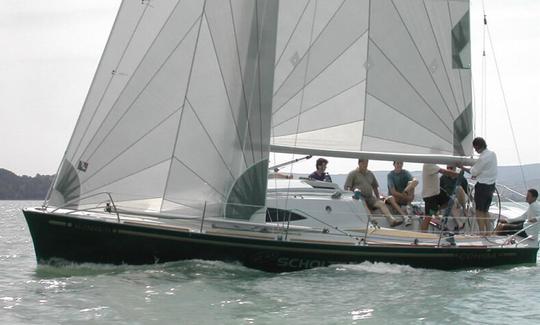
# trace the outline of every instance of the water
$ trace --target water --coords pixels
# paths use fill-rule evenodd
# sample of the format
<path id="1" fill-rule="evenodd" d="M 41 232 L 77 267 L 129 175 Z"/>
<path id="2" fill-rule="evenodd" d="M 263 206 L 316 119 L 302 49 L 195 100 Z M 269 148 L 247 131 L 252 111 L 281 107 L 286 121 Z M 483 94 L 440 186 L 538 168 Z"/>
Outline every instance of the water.
<path id="1" fill-rule="evenodd" d="M 406 266 L 364 263 L 357 265 L 340 265 L 291 273 L 271 274 L 245 268 L 241 265 L 204 261 L 188 261 L 146 266 L 120 266 L 88 264 L 57 267 L 36 265 L 31 238 L 21 212 L 23 206 L 36 206 L 40 202 L 0 201 L 0 324 L 71 324 L 88 323 L 111 324 L 275 324 L 279 323 L 294 324 L 507 324 L 540 323 L 540 270 L 538 266 L 523 266 L 448 272 L 432 270 L 416 269 Z"/>

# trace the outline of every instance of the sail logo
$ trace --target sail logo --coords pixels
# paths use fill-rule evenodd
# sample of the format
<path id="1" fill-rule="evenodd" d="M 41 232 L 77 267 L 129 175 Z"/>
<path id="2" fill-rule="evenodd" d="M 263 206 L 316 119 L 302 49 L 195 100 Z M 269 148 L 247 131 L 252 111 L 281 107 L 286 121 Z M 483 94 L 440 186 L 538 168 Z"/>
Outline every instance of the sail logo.
<path id="1" fill-rule="evenodd" d="M 305 269 L 319 267 L 323 266 L 327 266 L 331 264 L 329 261 L 313 259 L 295 258 L 282 257 L 277 259 L 278 267 L 282 267 L 298 269 Z"/>
<path id="2" fill-rule="evenodd" d="M 78 164 L 78 165 L 77 169 L 81 171 L 86 172 L 86 171 L 88 167 L 88 162 L 83 161 L 79 161 Z"/>

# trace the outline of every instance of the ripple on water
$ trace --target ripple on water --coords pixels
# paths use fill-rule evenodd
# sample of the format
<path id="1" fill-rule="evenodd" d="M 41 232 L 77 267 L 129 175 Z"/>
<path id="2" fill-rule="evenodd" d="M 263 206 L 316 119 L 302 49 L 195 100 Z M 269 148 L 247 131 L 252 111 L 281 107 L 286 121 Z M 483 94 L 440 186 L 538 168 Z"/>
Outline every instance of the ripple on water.
<path id="1" fill-rule="evenodd" d="M 20 211 L 20 207 L 35 205 L 40 203 L 2 202 L 5 209 L 0 209 L 0 301 L 0 324 L 38 324 L 34 315 L 40 315 L 39 323 L 75 323 L 84 322 L 130 324 L 160 323 L 235 324 L 272 324 L 276 323 L 299 324 L 399 324 L 410 323 L 417 324 L 540 323 L 540 274 L 538 266 L 524 266 L 452 271 L 417 269 L 406 266 L 369 262 L 353 265 L 340 265 L 288 273 L 272 274 L 246 268 L 239 264 L 196 260 L 143 266 L 63 263 L 36 266 L 31 239 Z"/>

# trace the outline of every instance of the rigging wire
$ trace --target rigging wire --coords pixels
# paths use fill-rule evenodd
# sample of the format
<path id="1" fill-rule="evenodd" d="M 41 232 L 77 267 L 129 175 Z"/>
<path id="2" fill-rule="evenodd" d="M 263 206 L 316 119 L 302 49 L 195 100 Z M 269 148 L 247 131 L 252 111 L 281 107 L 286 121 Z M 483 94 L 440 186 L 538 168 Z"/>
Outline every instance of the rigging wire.
<path id="1" fill-rule="evenodd" d="M 488 38 L 493 59 L 497 75 L 499 85 L 503 99 L 504 106 L 506 114 L 508 120 L 513 142 L 515 149 L 520 169 L 521 178 L 525 189 L 527 188 L 527 183 L 521 158 L 520 152 L 518 147 L 515 133 L 512 121 L 506 96 L 498 63 L 496 56 L 492 37 L 491 32 L 487 23 L 487 17 L 484 10 L 484 28 Z M 485 78 L 482 82 L 485 83 Z M 485 97 L 483 100 L 485 104 Z M 482 2 L 484 6 L 484 0 Z M 484 54 L 485 52 L 485 46 L 484 48 Z M 485 95 L 485 89 L 484 91 L 484 97 Z M 485 61 L 485 54 L 484 59 Z"/>
<path id="2" fill-rule="evenodd" d="M 294 147 L 297 147 L 298 135 L 300 128 L 301 116 L 303 109 L 304 103 L 305 87 L 303 87 L 302 90 L 297 119 L 295 136 L 294 137 Z M 313 44 L 313 40 L 315 27 L 316 15 L 318 11 L 317 4 L 315 1 L 313 11 L 313 17 L 311 23 L 311 27 L 309 45 Z M 306 62 L 303 79 L 303 84 L 306 85 L 307 77 L 310 64 L 311 52 L 309 46 L 305 55 L 306 58 Z M 288 179 L 286 202 L 285 200 L 285 209 L 287 211 L 290 192 L 291 184 L 291 178 Z M 294 164 L 291 164 L 290 167 L 289 175 L 293 175 Z M 293 154 L 292 158 L 294 159 L 297 157 Z M 288 234 L 286 231 L 285 240 Z M 296 69 L 297 64 L 294 68 Z M 290 218 L 290 212 L 289 215 L 289 220 Z"/>
<path id="3" fill-rule="evenodd" d="M 487 102 L 487 72 L 486 65 L 487 67 L 486 48 L 486 38 L 487 20 L 487 16 L 485 10 L 485 5 L 484 0 L 482 0 L 483 26 L 482 56 L 481 87 L 481 105 L 480 134 L 485 137 L 487 137 L 487 127 L 486 123 L 487 117 Z"/>

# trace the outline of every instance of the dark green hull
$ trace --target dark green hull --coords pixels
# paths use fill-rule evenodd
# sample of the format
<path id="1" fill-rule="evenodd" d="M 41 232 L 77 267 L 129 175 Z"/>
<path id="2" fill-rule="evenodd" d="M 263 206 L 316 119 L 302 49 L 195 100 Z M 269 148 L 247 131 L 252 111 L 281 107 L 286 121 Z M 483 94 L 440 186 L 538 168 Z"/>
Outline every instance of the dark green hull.
<path id="1" fill-rule="evenodd" d="M 149 226 L 131 225 L 30 211 L 23 210 L 31 233 L 38 263 L 44 263 L 56 258 L 74 262 L 106 263 L 119 264 L 147 264 L 192 259 L 237 261 L 249 267 L 272 272 L 292 271 L 334 264 L 359 263 L 366 261 L 402 264 L 425 268 L 446 269 L 454 269 L 528 263 L 536 263 L 536 259 L 538 248 L 443 248 L 380 246 L 364 246 L 334 245 L 232 237 L 156 228 Z"/>

